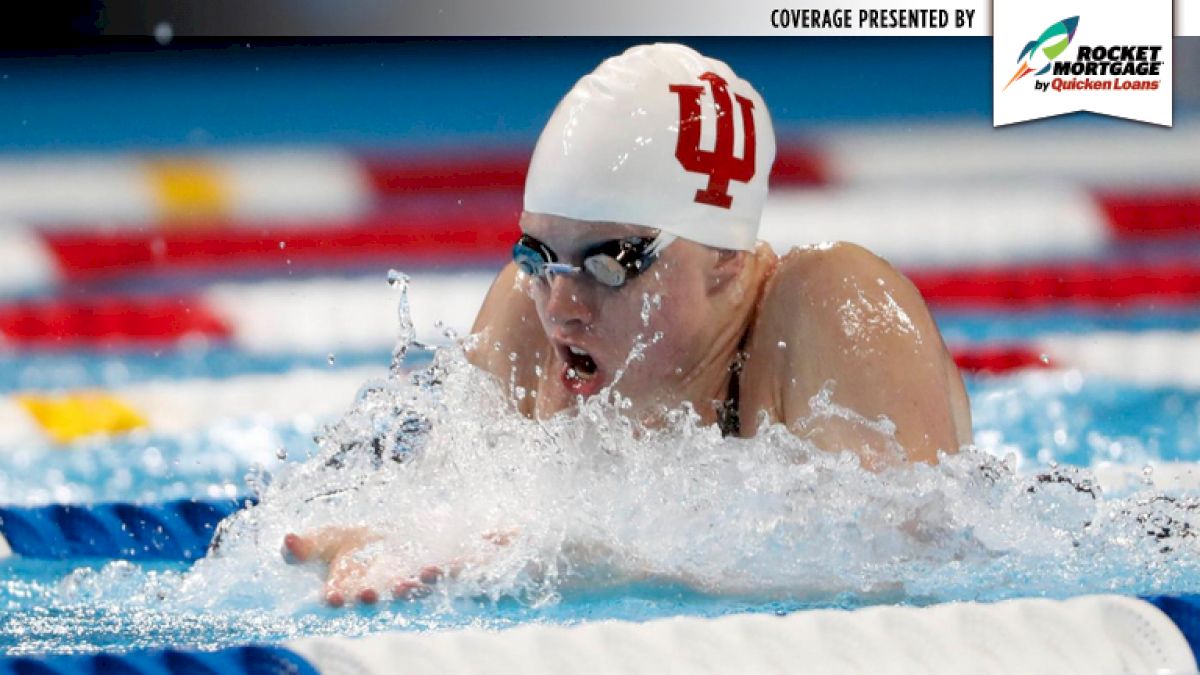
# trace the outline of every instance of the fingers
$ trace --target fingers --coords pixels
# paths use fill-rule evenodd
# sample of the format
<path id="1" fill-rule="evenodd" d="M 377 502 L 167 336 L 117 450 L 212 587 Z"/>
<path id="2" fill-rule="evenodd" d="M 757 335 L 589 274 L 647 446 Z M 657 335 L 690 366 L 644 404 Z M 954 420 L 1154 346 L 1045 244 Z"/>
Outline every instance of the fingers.
<path id="1" fill-rule="evenodd" d="M 413 600 L 427 595 L 433 590 L 432 586 L 448 578 L 455 578 L 463 568 L 463 562 L 456 560 L 446 565 L 430 565 L 421 568 L 415 576 L 396 580 L 393 584 L 393 598 L 399 600 Z"/>
<path id="2" fill-rule="evenodd" d="M 345 605 L 348 601 L 355 600 L 370 604 L 378 599 L 378 593 L 366 583 L 368 569 L 367 565 L 347 555 L 339 557 L 331 563 L 324 587 L 323 599 L 329 606 L 337 608 Z"/>
<path id="3" fill-rule="evenodd" d="M 419 571 L 417 578 L 420 582 L 427 585 L 436 583 L 442 579 L 445 575 L 443 569 L 439 566 L 426 566 Z"/>
<path id="4" fill-rule="evenodd" d="M 414 600 L 428 595 L 432 590 L 429 585 L 416 579 L 405 579 L 393 583 L 392 595 L 395 600 Z"/>
<path id="5" fill-rule="evenodd" d="M 341 527 L 327 527 L 305 535 L 290 533 L 285 536 L 283 543 L 283 556 L 288 562 L 301 563 L 314 559 L 329 563 L 342 554 L 362 547 L 381 538 L 364 527 L 347 528 Z"/>
<path id="6" fill-rule="evenodd" d="M 310 539 L 293 533 L 289 533 L 284 537 L 282 554 L 286 561 L 293 564 L 306 562 L 311 558 L 313 551 L 313 545 Z"/>

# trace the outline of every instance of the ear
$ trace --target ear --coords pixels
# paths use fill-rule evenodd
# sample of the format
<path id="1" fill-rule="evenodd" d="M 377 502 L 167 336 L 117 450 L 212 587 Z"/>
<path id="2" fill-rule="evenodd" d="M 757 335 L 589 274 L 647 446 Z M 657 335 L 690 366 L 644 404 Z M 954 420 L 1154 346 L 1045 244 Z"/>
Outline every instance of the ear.
<path id="1" fill-rule="evenodd" d="M 732 282 L 738 278 L 745 264 L 745 256 L 742 251 L 727 249 L 713 249 L 711 254 L 715 257 L 709 270 L 708 281 L 708 290 L 710 294 L 715 294 L 720 292 Z"/>

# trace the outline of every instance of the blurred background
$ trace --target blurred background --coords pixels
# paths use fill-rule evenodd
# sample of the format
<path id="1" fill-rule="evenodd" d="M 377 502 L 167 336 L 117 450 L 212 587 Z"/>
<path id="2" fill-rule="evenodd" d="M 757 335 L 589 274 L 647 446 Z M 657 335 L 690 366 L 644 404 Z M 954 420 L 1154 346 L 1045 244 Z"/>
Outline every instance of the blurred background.
<path id="1" fill-rule="evenodd" d="M 408 274 L 417 334 L 433 344 L 469 330 L 480 300 L 515 239 L 526 164 L 537 134 L 559 97 L 597 62 L 641 40 L 560 38 L 356 41 L 179 39 L 169 21 L 154 21 L 154 37 L 65 40 L 0 52 L 0 504 L 234 496 L 245 492 L 244 473 L 309 451 L 313 432 L 349 405 L 364 379 L 385 372 L 397 331 L 398 292 L 385 281 L 391 267 Z M 996 130 L 991 127 L 991 41 L 985 38 L 753 39 L 703 38 L 685 42 L 726 62 L 760 89 L 775 120 L 780 146 L 762 236 L 781 248 L 829 240 L 854 240 L 881 254 L 910 275 L 929 301 L 972 389 L 979 445 L 1035 464 L 1188 459 L 1200 449 L 1200 115 L 1200 39 L 1176 39 L 1176 127 L 1168 129 L 1078 115 Z M 96 23 L 87 3 L 70 14 Z"/>

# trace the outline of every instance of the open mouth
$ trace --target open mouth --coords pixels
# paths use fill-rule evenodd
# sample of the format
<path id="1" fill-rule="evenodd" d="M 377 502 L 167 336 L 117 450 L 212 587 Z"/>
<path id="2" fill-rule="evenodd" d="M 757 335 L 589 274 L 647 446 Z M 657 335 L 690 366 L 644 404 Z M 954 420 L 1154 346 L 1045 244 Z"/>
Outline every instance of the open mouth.
<path id="1" fill-rule="evenodd" d="M 560 352 L 564 365 L 563 380 L 568 389 L 578 394 L 590 394 L 599 389 L 600 381 L 598 374 L 599 368 L 592 356 L 584 349 L 574 346 L 561 346 Z"/>

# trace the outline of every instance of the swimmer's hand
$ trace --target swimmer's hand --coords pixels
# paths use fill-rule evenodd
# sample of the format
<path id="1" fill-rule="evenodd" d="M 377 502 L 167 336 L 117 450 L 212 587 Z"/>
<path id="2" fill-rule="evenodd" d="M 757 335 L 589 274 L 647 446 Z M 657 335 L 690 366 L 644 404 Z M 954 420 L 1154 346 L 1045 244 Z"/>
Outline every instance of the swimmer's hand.
<path id="1" fill-rule="evenodd" d="M 326 565 L 327 571 L 321 599 L 331 607 L 343 607 L 349 600 L 370 605 L 379 601 L 385 592 L 390 591 L 392 599 L 411 600 L 427 595 L 435 584 L 444 579 L 457 577 L 466 563 L 460 559 L 437 565 L 427 565 L 412 573 L 397 573 L 385 558 L 371 552 L 372 546 L 384 540 L 382 536 L 364 527 L 327 527 L 305 535 L 287 534 L 283 542 L 283 555 L 289 563 L 317 562 Z M 498 546 L 506 546 L 510 541 L 512 533 L 488 533 L 484 538 Z"/>

